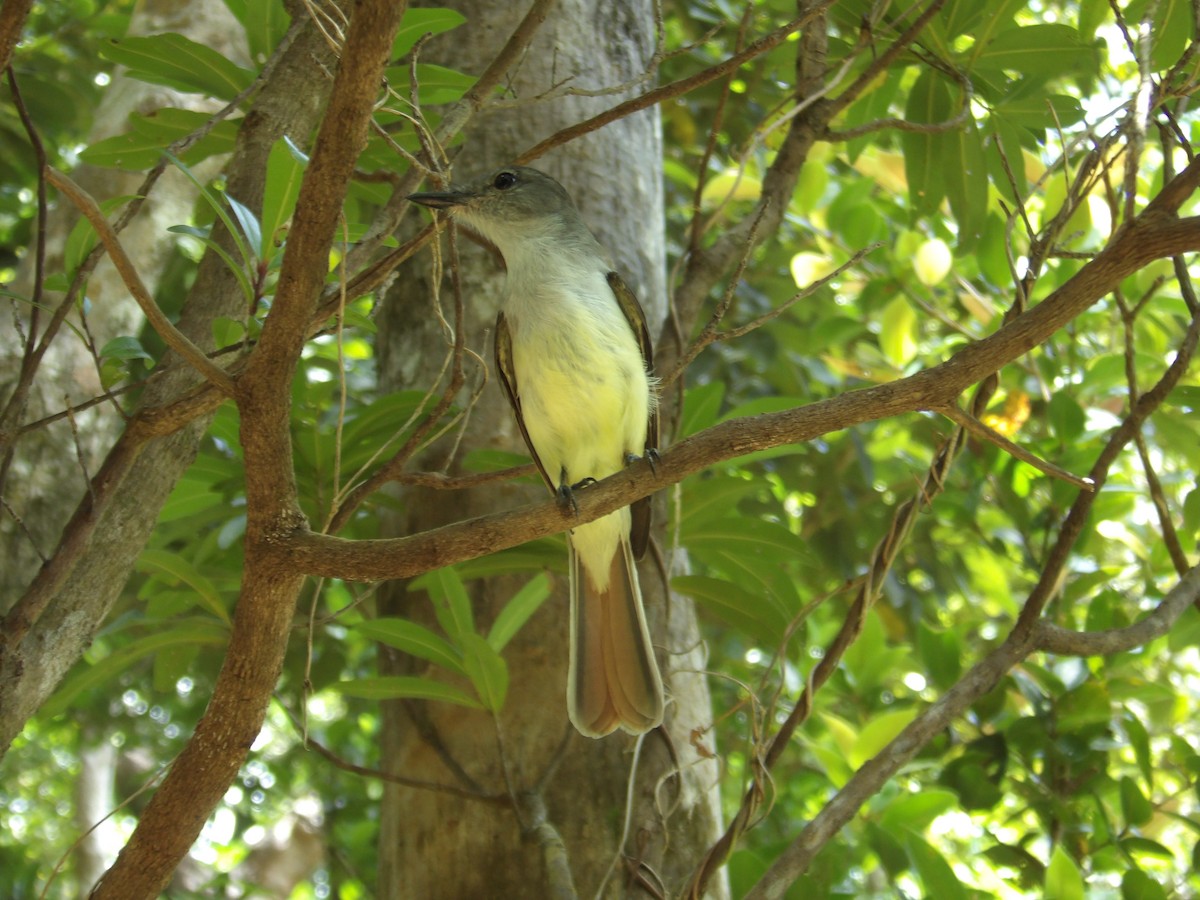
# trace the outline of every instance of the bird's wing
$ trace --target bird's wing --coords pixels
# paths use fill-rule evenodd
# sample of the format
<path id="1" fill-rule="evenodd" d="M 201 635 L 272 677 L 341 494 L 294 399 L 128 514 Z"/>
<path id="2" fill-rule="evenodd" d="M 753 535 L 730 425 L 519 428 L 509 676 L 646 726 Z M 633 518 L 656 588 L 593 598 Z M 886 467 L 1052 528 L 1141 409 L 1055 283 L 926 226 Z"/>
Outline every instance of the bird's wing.
<path id="1" fill-rule="evenodd" d="M 513 358 L 511 334 L 504 313 L 499 312 L 496 323 L 494 349 L 496 368 L 503 386 L 514 412 L 516 420 L 530 454 L 540 473 L 552 492 L 559 487 L 550 478 L 530 438 L 523 415 Z"/>
<path id="2" fill-rule="evenodd" d="M 636 296 L 616 271 L 609 271 L 606 277 L 609 285 L 639 345 L 648 375 L 653 379 L 653 347 L 644 312 Z M 631 543 L 635 556 L 640 559 L 644 555 L 649 540 L 651 520 L 651 497 L 645 497 L 633 503 L 630 508 L 632 521 Z M 659 419 L 656 399 L 653 395 L 649 404 L 644 454 L 652 459 L 651 454 L 656 453 L 659 437 Z M 651 392 L 656 391 L 652 381 Z"/>

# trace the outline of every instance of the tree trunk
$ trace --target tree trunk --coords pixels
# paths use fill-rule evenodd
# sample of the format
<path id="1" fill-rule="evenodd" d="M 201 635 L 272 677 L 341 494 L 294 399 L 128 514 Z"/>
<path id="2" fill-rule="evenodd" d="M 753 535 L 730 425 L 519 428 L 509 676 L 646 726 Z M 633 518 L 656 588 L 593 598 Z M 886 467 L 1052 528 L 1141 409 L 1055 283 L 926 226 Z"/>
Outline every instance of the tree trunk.
<path id="1" fill-rule="evenodd" d="M 712 711 L 700 668 L 694 607 L 667 590 L 660 552 L 650 551 L 641 569 L 641 582 L 668 693 L 667 725 L 647 735 L 638 754 L 635 739 L 621 732 L 597 741 L 577 735 L 566 718 L 567 601 L 565 575 L 556 575 L 554 594 L 505 650 L 510 676 L 508 699 L 500 719 L 445 704 L 386 704 L 381 749 L 385 767 L 409 778 L 476 788 L 486 794 L 518 797 L 520 803 L 490 803 L 392 785 L 386 788 L 381 819 L 379 896 L 423 898 L 569 896 L 568 884 L 590 896 L 607 880 L 606 896 L 639 895 L 636 885 L 661 881 L 670 894 L 719 832 L 716 764 L 698 755 L 688 733 L 709 724 Z M 621 95 L 531 100 L 569 75 L 573 87 L 592 89 L 627 83 L 643 74 L 655 47 L 652 3 L 634 0 L 599 6 L 577 0 L 557 4 L 509 84 L 522 105 L 490 111 L 474 120 L 454 166 L 456 180 L 478 175 L 510 160 L 525 147 L 622 99 Z M 665 263 L 658 110 L 649 110 L 576 141 L 535 164 L 563 182 L 645 308 L 654 333 L 666 314 Z M 380 318 L 380 378 L 384 389 L 429 388 L 450 349 L 430 305 L 429 259 L 427 255 L 404 271 Z M 469 22 L 451 38 L 431 42 L 424 57 L 476 74 L 492 59 L 519 22 L 523 11 L 491 0 L 458 3 Z M 511 484 L 468 492 L 407 491 L 397 528 L 409 533 L 546 496 L 543 485 Z M 491 334 L 504 280 L 496 261 L 478 246 L 460 241 L 467 343 L 491 367 Z M 461 447 L 525 450 L 494 374 L 467 421 Z M 524 579 L 498 578 L 471 584 L 478 628 L 482 631 Z M 425 595 L 395 586 L 380 603 L 383 612 L 429 618 Z M 421 672 L 420 666 L 385 649 L 383 667 L 388 672 Z M 443 468 L 451 451 L 448 440 L 425 455 L 421 468 Z M 553 831 L 539 826 L 543 816 L 565 845 L 566 868 L 553 871 Z M 632 761 L 638 762 L 629 829 L 621 841 Z M 483 373 L 468 362 L 468 384 Z M 447 281 L 442 308 L 452 307 Z"/>

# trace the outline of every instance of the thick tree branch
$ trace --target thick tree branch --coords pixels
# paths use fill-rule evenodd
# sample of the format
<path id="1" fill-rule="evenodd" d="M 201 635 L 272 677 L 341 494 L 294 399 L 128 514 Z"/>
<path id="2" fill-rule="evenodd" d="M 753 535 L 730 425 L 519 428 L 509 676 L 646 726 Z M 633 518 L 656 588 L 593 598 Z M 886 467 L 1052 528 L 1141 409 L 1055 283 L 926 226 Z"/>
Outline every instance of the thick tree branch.
<path id="1" fill-rule="evenodd" d="M 1040 619 L 1030 637 L 1037 650 L 1064 656 L 1101 656 L 1130 651 L 1143 646 L 1168 633 L 1186 609 L 1200 598 L 1200 565 L 1188 570 L 1151 613 L 1139 621 L 1126 627 L 1102 631 L 1074 631 Z"/>
<path id="2" fill-rule="evenodd" d="M 403 538 L 371 541 L 349 541 L 307 533 L 303 528 L 280 538 L 292 563 L 309 574 L 363 581 L 407 577 L 517 545 L 597 518 L 718 462 L 768 448 L 802 443 L 826 433 L 865 422 L 913 411 L 943 409 L 955 402 L 961 393 L 1046 340 L 1130 274 L 1156 258 L 1200 249 L 1200 219 L 1166 220 L 1155 217 L 1153 221 L 1134 220 L 1099 255 L 1039 305 L 1017 317 L 994 334 L 967 346 L 946 362 L 903 379 L 855 391 L 790 410 L 727 421 L 681 441 L 663 453 L 655 471 L 634 465 L 578 493 L 579 518 L 566 515 L 551 501 L 502 514 L 486 516 Z"/>

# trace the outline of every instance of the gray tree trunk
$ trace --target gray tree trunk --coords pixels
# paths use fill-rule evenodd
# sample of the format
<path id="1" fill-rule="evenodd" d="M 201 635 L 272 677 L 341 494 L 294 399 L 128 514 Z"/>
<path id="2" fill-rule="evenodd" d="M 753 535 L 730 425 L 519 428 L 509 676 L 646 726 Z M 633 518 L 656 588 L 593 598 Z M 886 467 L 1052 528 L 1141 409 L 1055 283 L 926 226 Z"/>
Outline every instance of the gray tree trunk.
<path id="1" fill-rule="evenodd" d="M 541 811 L 562 839 L 570 878 L 578 892 L 592 897 L 607 880 L 606 897 L 644 895 L 638 879 L 674 891 L 718 833 L 717 766 L 697 754 L 688 734 L 711 720 L 692 604 L 668 592 L 660 554 L 650 551 L 640 577 L 668 691 L 667 726 L 648 735 L 635 758 L 635 738 L 619 733 L 595 742 L 571 730 L 566 715 L 567 608 L 565 575 L 556 576 L 554 594 L 505 651 L 511 678 L 507 704 L 496 725 L 487 715 L 439 703 L 386 705 L 381 748 L 385 766 L 409 778 L 478 788 L 488 794 L 521 796 L 521 808 L 389 785 L 384 794 L 379 861 L 380 897 L 428 898 L 565 896 L 566 879 L 552 875 L 545 830 L 535 831 Z M 644 0 L 599 5 L 570 0 L 557 5 L 509 83 L 518 106 L 492 110 L 473 121 L 453 168 L 459 180 L 499 167 L 529 145 L 618 101 L 622 95 L 533 100 L 566 77 L 575 88 L 594 89 L 627 83 L 643 74 L 654 50 L 653 6 Z M 653 334 L 667 312 L 659 114 L 651 109 L 573 142 L 534 164 L 561 180 L 645 307 Z M 380 317 L 380 379 L 385 389 L 428 388 L 449 349 L 432 311 L 427 254 L 403 272 Z M 469 23 L 428 46 L 425 57 L 468 72 L 480 72 L 512 32 L 525 9 L 489 0 L 459 3 Z M 512 484 L 469 492 L 407 491 L 396 528 L 409 532 L 547 497 L 542 485 Z M 497 262 L 479 247 L 460 242 L 468 346 L 491 366 L 491 334 L 504 280 Z M 526 452 L 493 372 L 465 427 L 461 448 L 500 448 Z M 478 626 L 483 632 L 521 581 L 500 577 L 472 587 Z M 430 605 L 424 595 L 397 587 L 384 596 L 382 611 L 428 618 Z M 622 843 L 628 781 L 634 758 L 638 761 L 629 830 Z M 420 463 L 427 470 L 447 465 L 450 444 L 444 441 Z M 385 672 L 421 672 L 418 664 L 385 652 Z M 443 308 L 451 309 L 448 283 L 443 288 Z M 482 376 L 478 366 L 468 369 L 469 383 Z"/>

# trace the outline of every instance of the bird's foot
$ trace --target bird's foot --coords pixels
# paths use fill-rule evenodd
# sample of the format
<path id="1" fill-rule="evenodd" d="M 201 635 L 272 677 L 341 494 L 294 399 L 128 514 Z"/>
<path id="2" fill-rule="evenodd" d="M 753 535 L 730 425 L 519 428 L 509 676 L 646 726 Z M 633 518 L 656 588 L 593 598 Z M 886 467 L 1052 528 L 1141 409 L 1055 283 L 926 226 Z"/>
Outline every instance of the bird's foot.
<path id="1" fill-rule="evenodd" d="M 580 490 L 595 483 L 596 479 L 592 477 L 587 477 L 573 484 L 569 484 L 564 481 L 559 486 L 556 492 L 556 497 L 559 507 L 565 511 L 569 509 L 578 516 L 579 508 L 574 495 L 575 491 Z"/>
<path id="2" fill-rule="evenodd" d="M 653 472 L 657 475 L 657 464 L 661 458 L 657 449 L 647 447 L 642 457 L 632 453 L 626 453 L 625 458 L 626 465 L 631 465 L 636 462 L 644 459 L 648 464 Z"/>

